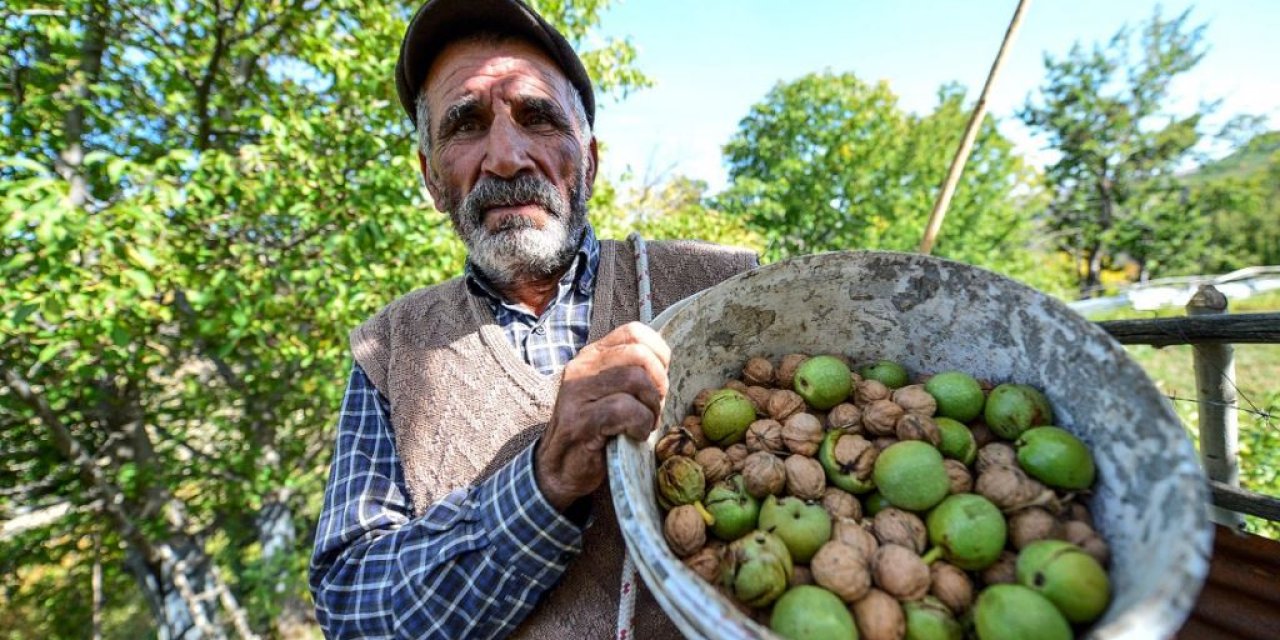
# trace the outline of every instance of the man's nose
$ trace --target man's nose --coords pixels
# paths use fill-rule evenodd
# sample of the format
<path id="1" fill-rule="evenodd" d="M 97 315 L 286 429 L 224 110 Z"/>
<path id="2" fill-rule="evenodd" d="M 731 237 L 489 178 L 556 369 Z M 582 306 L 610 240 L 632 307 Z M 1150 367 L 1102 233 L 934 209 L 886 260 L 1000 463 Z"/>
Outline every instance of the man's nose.
<path id="1" fill-rule="evenodd" d="M 488 133 L 485 157 L 481 167 L 483 172 L 500 178 L 511 179 L 524 172 L 533 170 L 534 164 L 530 155 L 531 141 L 518 124 L 506 118 L 496 118 L 492 124 Z"/>

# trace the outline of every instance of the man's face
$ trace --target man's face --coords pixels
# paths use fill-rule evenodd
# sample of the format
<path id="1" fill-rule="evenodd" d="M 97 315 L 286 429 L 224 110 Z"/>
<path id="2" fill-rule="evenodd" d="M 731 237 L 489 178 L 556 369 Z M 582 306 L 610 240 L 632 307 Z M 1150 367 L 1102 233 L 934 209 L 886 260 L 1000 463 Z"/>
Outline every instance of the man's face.
<path id="1" fill-rule="evenodd" d="M 431 158 L 420 157 L 427 186 L 438 208 L 449 213 L 455 228 L 468 247 L 472 262 L 498 284 L 509 284 L 524 278 L 545 278 L 559 273 L 572 259 L 586 221 L 586 206 L 596 169 L 595 141 L 583 141 L 573 106 L 570 84 L 552 61 L 536 47 L 516 40 L 499 43 L 465 41 L 448 46 L 433 62 L 425 88 L 431 119 Z"/>

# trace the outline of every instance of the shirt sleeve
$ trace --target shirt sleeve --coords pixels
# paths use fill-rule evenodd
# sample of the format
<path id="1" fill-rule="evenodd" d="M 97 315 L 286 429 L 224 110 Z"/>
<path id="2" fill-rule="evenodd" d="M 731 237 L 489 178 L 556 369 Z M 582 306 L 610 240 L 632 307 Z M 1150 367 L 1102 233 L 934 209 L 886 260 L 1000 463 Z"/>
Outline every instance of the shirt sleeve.
<path id="1" fill-rule="evenodd" d="M 389 404 L 356 365 L 352 372 L 339 420 L 338 434 L 310 569 L 310 583 L 320 624 L 328 638 L 500 638 L 511 633 L 562 575 L 569 561 L 581 552 L 583 530 L 552 507 L 538 489 L 533 471 L 532 445 L 480 484 L 453 492 L 416 517 L 411 506 L 390 423 Z"/>

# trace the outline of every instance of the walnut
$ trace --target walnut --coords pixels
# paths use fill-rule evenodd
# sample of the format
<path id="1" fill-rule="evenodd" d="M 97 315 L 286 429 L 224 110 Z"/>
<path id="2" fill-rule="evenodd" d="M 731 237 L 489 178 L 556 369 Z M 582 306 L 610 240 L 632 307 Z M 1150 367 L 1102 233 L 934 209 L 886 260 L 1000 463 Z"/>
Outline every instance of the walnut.
<path id="1" fill-rule="evenodd" d="M 739 380 L 730 380 L 725 383 L 724 388 L 735 390 L 744 395 L 747 394 L 748 385 Z"/>
<path id="2" fill-rule="evenodd" d="M 846 602 L 851 603 L 863 598 L 871 588 L 871 578 L 867 558 L 857 549 L 836 540 L 832 540 L 824 544 L 811 559 L 810 564 L 814 582 L 830 591 Z"/>
<path id="3" fill-rule="evenodd" d="M 873 517 L 872 531 L 881 545 L 893 544 L 908 548 L 917 554 L 923 553 L 928 543 L 928 533 L 924 522 L 916 515 L 900 509 L 890 507 L 879 512 Z"/>
<path id="4" fill-rule="evenodd" d="M 974 597 L 973 583 L 967 574 L 956 566 L 940 561 L 936 561 L 930 566 L 931 578 L 930 593 L 950 609 L 957 616 L 961 615 L 972 605 Z"/>
<path id="5" fill-rule="evenodd" d="M 819 419 L 809 413 L 798 413 L 788 418 L 783 425 L 782 432 L 782 438 L 784 443 L 791 452 L 811 457 L 817 453 L 824 434 L 822 423 Z"/>
<path id="6" fill-rule="evenodd" d="M 706 438 L 702 431 L 701 424 L 701 419 L 699 416 L 691 415 L 685 417 L 682 423 L 681 427 L 689 433 L 697 448 L 703 448 L 709 446 L 710 442 Z"/>
<path id="7" fill-rule="evenodd" d="M 871 563 L 874 581 L 877 587 L 902 601 L 917 600 L 924 597 L 928 592 L 931 580 L 929 569 L 920 557 L 908 548 L 897 545 L 890 544 L 880 546 L 874 555 Z"/>
<path id="8" fill-rule="evenodd" d="M 871 477 L 880 450 L 860 435 L 841 435 L 836 439 L 833 449 L 832 455 L 841 472 L 852 474 L 858 481 L 865 481 Z"/>
<path id="9" fill-rule="evenodd" d="M 1020 550 L 1033 542 L 1049 539 L 1064 539 L 1062 526 L 1053 515 L 1041 508 L 1029 508 L 1011 515 L 1008 519 L 1008 532 L 1009 540 L 1014 548 Z"/>
<path id="10" fill-rule="evenodd" d="M 775 370 L 775 384 L 778 388 L 785 389 L 792 389 L 794 385 L 794 375 L 796 370 L 809 356 L 805 354 L 796 353 L 784 355 L 781 359 L 779 365 Z"/>
<path id="11" fill-rule="evenodd" d="M 747 388 L 746 395 L 753 405 L 758 416 L 768 416 L 768 401 L 772 394 L 771 390 L 761 386 L 751 386 Z"/>
<path id="12" fill-rule="evenodd" d="M 731 463 L 733 473 L 739 473 L 743 470 L 746 459 L 750 453 L 744 443 L 738 443 L 728 447 L 725 451 L 726 455 Z"/>
<path id="13" fill-rule="evenodd" d="M 694 459 L 703 469 L 706 483 L 709 486 L 718 481 L 729 476 L 733 470 L 733 463 L 724 451 L 717 447 L 707 447 L 696 452 Z"/>
<path id="14" fill-rule="evenodd" d="M 941 443 L 941 432 L 932 418 L 916 414 L 908 413 L 897 420 L 895 427 L 896 436 L 900 440 L 918 440 L 927 442 L 937 448 Z"/>
<path id="15" fill-rule="evenodd" d="M 976 448 L 981 448 L 993 442 L 997 441 L 997 436 L 993 433 L 988 425 L 985 422 L 979 421 L 970 425 L 970 430 L 973 436 Z"/>
<path id="16" fill-rule="evenodd" d="M 715 584 L 719 579 L 723 560 L 724 544 L 713 540 L 692 555 L 684 559 L 684 563 L 705 581 Z"/>
<path id="17" fill-rule="evenodd" d="M 878 589 L 873 588 L 860 600 L 854 603 L 852 607 L 860 638 L 867 640 L 901 640 L 905 637 L 906 629 L 905 614 L 900 604 L 893 596 Z"/>
<path id="18" fill-rule="evenodd" d="M 864 407 L 880 400 L 888 400 L 890 396 L 890 389 L 885 385 L 877 380 L 863 380 L 855 386 L 853 396 L 854 402 L 857 406 Z"/>
<path id="19" fill-rule="evenodd" d="M 664 535 L 672 550 L 676 555 L 683 558 L 691 555 L 701 549 L 706 542 L 706 523 L 697 508 L 693 504 L 676 506 L 666 516 L 663 529 Z"/>
<path id="20" fill-rule="evenodd" d="M 967 467 L 962 463 L 956 460 L 950 459 L 945 459 L 944 464 L 950 485 L 949 494 L 969 493 L 972 491 L 973 485 L 972 475 Z"/>
<path id="21" fill-rule="evenodd" d="M 826 480 L 825 473 L 820 463 L 813 458 L 798 454 L 793 454 L 784 461 L 787 492 L 791 495 L 806 500 L 816 500 L 822 497 Z"/>
<path id="22" fill-rule="evenodd" d="M 923 385 L 916 384 L 902 387 L 892 392 L 891 398 L 894 403 L 899 405 L 906 413 L 928 417 L 934 416 L 937 409 L 937 403 L 933 396 L 926 391 Z"/>
<path id="23" fill-rule="evenodd" d="M 832 540 L 840 541 L 861 551 L 864 557 L 871 558 L 879 546 L 877 540 L 866 525 L 849 518 L 838 518 L 833 521 Z"/>
<path id="24" fill-rule="evenodd" d="M 1102 537 L 1089 525 L 1079 520 L 1072 520 L 1065 523 L 1063 527 L 1063 537 L 1069 542 L 1079 547 L 1095 559 L 1104 567 L 1108 566 L 1110 554 L 1108 545 Z"/>
<path id="25" fill-rule="evenodd" d="M 883 437 L 879 437 L 872 441 L 875 449 L 882 452 L 890 446 L 900 441 L 897 438 L 889 436 L 885 436 Z"/>
<path id="26" fill-rule="evenodd" d="M 975 492 L 986 498 L 1006 513 L 1034 506 L 1044 506 L 1056 510 L 1056 497 L 1054 493 L 1038 481 L 1031 478 L 1018 467 L 992 467 L 979 475 L 975 484 Z"/>
<path id="27" fill-rule="evenodd" d="M 1017 467 L 1016 454 L 1012 446 L 999 442 L 994 442 L 981 447 L 977 453 L 974 466 L 977 473 L 981 474 L 992 467 Z"/>
<path id="28" fill-rule="evenodd" d="M 1002 551 L 1000 556 L 996 561 L 981 572 L 981 577 L 984 585 L 989 586 L 995 584 L 1017 584 L 1016 571 L 1016 554 L 1009 551 Z"/>
<path id="29" fill-rule="evenodd" d="M 862 411 L 856 405 L 849 403 L 842 403 L 832 408 L 827 414 L 826 421 L 828 429 L 854 434 L 862 432 Z"/>
<path id="30" fill-rule="evenodd" d="M 676 455 L 691 457 L 695 455 L 698 449 L 690 433 L 681 427 L 668 432 L 658 440 L 655 446 L 655 454 L 659 463 L 665 462 L 669 458 Z"/>
<path id="31" fill-rule="evenodd" d="M 804 410 L 805 403 L 802 397 L 793 391 L 782 389 L 776 389 L 771 392 L 767 407 L 769 417 L 780 422 Z"/>
<path id="32" fill-rule="evenodd" d="M 768 495 L 780 495 L 786 486 L 786 472 L 784 463 L 777 457 L 770 453 L 761 451 L 752 453 L 747 457 L 742 471 L 745 487 L 748 493 L 756 498 L 761 499 Z"/>
<path id="33" fill-rule="evenodd" d="M 750 424 L 745 437 L 745 445 L 750 452 L 765 451 L 773 453 L 782 453 L 785 449 L 782 436 L 782 424 L 772 419 L 761 419 Z"/>
<path id="34" fill-rule="evenodd" d="M 814 584 L 814 577 L 810 568 L 803 565 L 794 565 L 791 576 L 788 583 L 788 588 L 801 585 L 810 585 Z"/>
<path id="35" fill-rule="evenodd" d="M 862 514 L 861 504 L 857 498 L 852 494 L 836 487 L 826 487 L 822 496 L 822 503 L 824 508 L 834 520 L 838 518 L 849 518 L 855 520 L 860 519 Z"/>
<path id="36" fill-rule="evenodd" d="M 868 434 L 879 436 L 896 436 L 896 423 L 904 414 L 903 409 L 888 399 L 882 399 L 870 403 L 863 408 L 862 424 Z"/>
<path id="37" fill-rule="evenodd" d="M 697 415 L 701 416 L 704 412 L 711 396 L 719 390 L 718 388 L 704 388 L 694 397 L 693 406 Z"/>
<path id="38" fill-rule="evenodd" d="M 1078 502 L 1072 501 L 1066 507 L 1064 518 L 1069 521 L 1078 521 L 1087 525 L 1091 528 L 1095 525 L 1089 510 L 1086 505 Z"/>
<path id="39" fill-rule="evenodd" d="M 748 360 L 743 369 L 742 379 L 746 384 L 768 387 L 774 383 L 774 368 L 770 360 L 762 357 L 753 357 Z"/>

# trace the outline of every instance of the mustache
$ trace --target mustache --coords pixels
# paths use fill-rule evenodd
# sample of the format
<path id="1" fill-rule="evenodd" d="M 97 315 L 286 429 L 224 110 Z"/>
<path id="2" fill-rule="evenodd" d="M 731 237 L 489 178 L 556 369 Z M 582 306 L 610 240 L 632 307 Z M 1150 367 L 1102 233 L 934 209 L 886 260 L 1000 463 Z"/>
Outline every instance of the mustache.
<path id="1" fill-rule="evenodd" d="M 567 207 L 556 188 L 546 179 L 532 175 L 522 175 L 509 179 L 487 177 L 481 179 L 465 198 L 460 208 L 463 217 L 473 225 L 479 225 L 485 211 L 497 207 L 532 204 L 540 206 L 557 218 L 563 218 L 567 212 Z"/>

